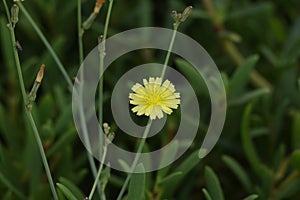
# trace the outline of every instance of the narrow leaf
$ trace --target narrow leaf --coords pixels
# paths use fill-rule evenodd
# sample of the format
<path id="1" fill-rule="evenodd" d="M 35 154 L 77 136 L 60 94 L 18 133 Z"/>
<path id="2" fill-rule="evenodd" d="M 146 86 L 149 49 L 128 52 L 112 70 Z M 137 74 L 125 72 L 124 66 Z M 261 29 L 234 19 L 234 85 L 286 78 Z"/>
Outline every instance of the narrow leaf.
<path id="1" fill-rule="evenodd" d="M 145 173 L 134 173 L 132 176 L 129 186 L 128 197 L 127 199 L 130 200 L 140 200 L 144 198 L 145 186 Z M 144 171 L 144 168 L 142 164 L 139 164 L 137 167 L 137 169 L 141 169 L 138 171 Z"/>
<path id="2" fill-rule="evenodd" d="M 58 180 L 62 183 L 61 184 L 68 188 L 68 191 L 69 189 L 71 193 L 78 199 L 83 199 L 85 197 L 81 190 L 72 182 L 69 180 L 65 178 L 61 178 Z"/>
<path id="3" fill-rule="evenodd" d="M 224 200 L 224 196 L 223 193 L 219 180 L 217 176 L 211 168 L 207 166 L 206 168 L 205 166 L 205 178 L 207 186 L 207 188 L 213 200 Z"/>
<path id="4" fill-rule="evenodd" d="M 258 198 L 259 196 L 257 194 L 253 194 L 251 195 L 250 195 L 247 197 L 242 200 L 254 200 Z"/>
<path id="5" fill-rule="evenodd" d="M 80 200 L 78 199 L 77 199 L 67 187 L 62 184 L 58 183 L 57 182 L 57 186 L 64 195 L 65 195 L 68 200 Z"/>
<path id="6" fill-rule="evenodd" d="M 254 171 L 258 174 L 260 174 L 260 171 L 258 166 L 260 162 L 261 163 L 259 158 L 257 154 L 250 135 L 250 118 L 252 110 L 252 104 L 248 104 L 244 113 L 242 122 L 241 131 L 242 142 L 245 153 L 250 164 Z"/>
<path id="7" fill-rule="evenodd" d="M 179 145 L 178 141 L 174 141 L 167 150 L 163 153 L 160 165 L 166 165 L 164 164 L 168 163 L 173 160 L 177 153 L 177 152 Z M 158 171 L 158 180 L 162 179 L 168 172 L 170 167 L 170 165 L 163 168 Z"/>
<path id="8" fill-rule="evenodd" d="M 247 192 L 251 191 L 251 182 L 249 176 L 248 178 L 247 172 L 243 168 L 237 161 L 232 158 L 228 156 L 223 156 L 222 159 L 232 172 L 232 173 L 236 175 L 236 176 L 243 186 Z"/>
<path id="9" fill-rule="evenodd" d="M 207 200 L 212 200 L 212 198 L 209 193 L 204 187 L 202 190 L 206 199 Z"/>
<path id="10" fill-rule="evenodd" d="M 239 96 L 241 94 L 250 78 L 250 74 L 258 60 L 259 57 L 257 55 L 253 55 L 244 61 L 244 63 L 236 70 L 231 79 L 229 83 L 229 94 L 231 98 Z"/>
<path id="11" fill-rule="evenodd" d="M 163 178 L 162 180 L 158 181 L 158 183 L 156 184 L 161 185 L 168 184 L 172 184 L 173 180 L 176 178 L 178 177 L 176 176 L 181 176 L 182 174 L 182 172 L 175 172 Z"/>

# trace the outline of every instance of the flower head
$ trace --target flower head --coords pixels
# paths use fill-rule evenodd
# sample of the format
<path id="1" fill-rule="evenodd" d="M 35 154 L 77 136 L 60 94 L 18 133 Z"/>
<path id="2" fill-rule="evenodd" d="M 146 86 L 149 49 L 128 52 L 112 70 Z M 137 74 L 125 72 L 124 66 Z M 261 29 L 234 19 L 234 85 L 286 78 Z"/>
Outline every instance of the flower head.
<path id="1" fill-rule="evenodd" d="M 177 109 L 180 102 L 180 94 L 175 92 L 175 88 L 173 84 L 169 80 L 165 80 L 162 85 L 162 79 L 157 77 L 157 78 L 150 77 L 148 82 L 147 79 L 143 79 L 143 85 L 137 83 L 131 88 L 134 93 L 130 93 L 129 96 L 130 100 L 130 104 L 137 105 L 131 110 L 137 113 L 138 116 L 143 115 L 150 116 L 150 120 L 156 119 L 157 116 L 160 120 L 163 116 L 163 112 L 168 113 L 166 114 L 170 114 L 174 111 L 171 109 Z"/>

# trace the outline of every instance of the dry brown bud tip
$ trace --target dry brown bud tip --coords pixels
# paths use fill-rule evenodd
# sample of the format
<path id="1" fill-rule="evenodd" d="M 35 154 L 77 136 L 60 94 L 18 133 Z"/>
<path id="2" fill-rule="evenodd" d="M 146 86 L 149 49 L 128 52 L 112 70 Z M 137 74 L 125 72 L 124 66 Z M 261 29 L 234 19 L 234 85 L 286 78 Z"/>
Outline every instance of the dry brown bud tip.
<path id="1" fill-rule="evenodd" d="M 41 83 L 42 80 L 44 75 L 44 70 L 45 66 L 46 65 L 42 64 L 38 73 L 37 77 L 36 78 L 36 82 Z"/>

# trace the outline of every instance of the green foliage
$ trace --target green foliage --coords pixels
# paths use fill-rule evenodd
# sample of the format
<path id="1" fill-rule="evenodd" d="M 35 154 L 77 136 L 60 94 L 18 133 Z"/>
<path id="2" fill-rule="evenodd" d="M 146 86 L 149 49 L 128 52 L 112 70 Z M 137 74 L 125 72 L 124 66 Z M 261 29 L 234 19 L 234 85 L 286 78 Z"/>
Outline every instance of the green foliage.
<path id="1" fill-rule="evenodd" d="M 224 200 L 224 197 L 222 189 L 219 181 L 216 174 L 215 173 L 210 167 L 206 167 L 205 170 L 205 177 L 206 183 L 208 190 L 209 194 L 210 194 L 212 199 L 215 200 L 219 199 L 220 200 Z"/>
<path id="2" fill-rule="evenodd" d="M 171 9 L 183 11 L 190 4 L 194 7 L 190 17 L 179 27 L 179 31 L 188 35 L 201 44 L 211 56 L 221 72 L 226 90 L 228 107 L 226 121 L 221 137 L 214 150 L 206 157 L 200 160 L 198 155 L 202 140 L 210 120 L 210 96 L 203 80 L 190 63 L 176 55 L 172 55 L 169 64 L 183 74 L 192 86 L 197 95 L 201 110 L 201 120 L 198 134 L 189 150 L 182 155 L 179 160 L 157 171 L 144 174 L 133 174 L 126 192 L 126 199 L 205 199 L 209 200 L 238 199 L 250 200 L 259 199 L 298 199 L 300 192 L 300 80 L 299 76 L 300 56 L 300 34 L 299 1 L 256 1 L 252 0 L 230 1 L 209 0 L 205 1 L 181 1 L 177 0 L 155 1 L 146 0 L 120 1 L 115 0 L 108 32 L 108 36 L 136 27 L 153 26 L 172 28 Z M 41 63 L 46 64 L 45 75 L 32 110 L 33 116 L 39 131 L 60 200 L 76 199 L 81 200 L 89 194 L 94 180 L 86 151 L 79 138 L 72 117 L 72 106 L 71 85 L 79 67 L 78 41 L 76 16 L 77 12 L 77 1 L 57 1 L 24 0 L 20 9 L 15 31 L 23 50 L 19 52 L 25 87 L 28 93 Z M 25 115 L 13 54 L 14 47 L 11 43 L 10 33 L 6 26 L 7 17 L 1 0 L 0 7 L 0 192 L 1 199 L 53 199 L 32 130 Z M 115 144 L 129 151 L 134 149 L 136 140 L 126 135 L 115 123 L 110 110 L 110 99 L 113 88 L 119 78 L 134 66 L 149 62 L 163 62 L 165 53 L 149 50 L 127 55 L 119 59 L 105 72 L 103 101 L 104 107 L 104 121 L 109 122 L 116 133 Z M 105 167 L 100 178 L 100 193 L 95 192 L 94 199 L 102 198 L 105 193 L 107 199 L 116 199 L 127 174 Z M 147 139 L 144 152 L 155 150 L 167 144 L 173 138 L 180 119 L 179 112 L 175 112 L 167 121 L 163 130 L 152 138 Z M 103 34 L 105 19 L 109 1 L 107 0 L 89 30 L 85 32 L 83 39 L 84 56 L 96 46 L 98 35 Z M 168 151 L 161 155 L 161 164 L 166 163 L 175 156 L 182 144 L 176 140 Z M 82 21 L 89 17 L 95 2 L 82 0 Z M 257 83 L 258 77 L 254 70 L 272 87 L 267 88 Z M 130 170 L 130 164 L 122 160 L 117 160 L 124 168 Z M 215 12 L 214 16 L 207 7 L 206 2 L 211 2 Z M 10 9 L 14 1 L 7 1 Z M 236 185 L 240 185 L 239 190 L 234 189 Z M 135 118 L 140 123 L 144 122 Z"/>
<path id="3" fill-rule="evenodd" d="M 134 175 L 133 173 L 129 186 L 128 195 L 127 199 L 130 200 L 140 200 L 144 199 L 145 181 L 145 174 L 143 173 L 135 173 Z M 137 164 L 137 169 L 144 171 L 144 168 L 142 164 L 138 165 Z"/>

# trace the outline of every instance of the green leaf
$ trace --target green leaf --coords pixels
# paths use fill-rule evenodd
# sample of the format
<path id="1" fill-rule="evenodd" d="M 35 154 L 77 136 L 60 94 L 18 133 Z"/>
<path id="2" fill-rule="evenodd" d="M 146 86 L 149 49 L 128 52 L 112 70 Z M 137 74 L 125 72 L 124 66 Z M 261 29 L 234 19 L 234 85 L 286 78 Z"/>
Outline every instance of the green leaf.
<path id="1" fill-rule="evenodd" d="M 175 172 L 165 177 L 156 183 L 159 185 L 170 184 L 174 183 L 173 182 L 173 180 L 177 178 L 177 176 L 181 176 L 182 174 L 182 172 Z"/>
<path id="2" fill-rule="evenodd" d="M 175 171 L 180 171 L 185 175 L 201 161 L 201 160 L 198 156 L 198 150 L 197 150 L 192 153 L 178 166 Z"/>
<path id="3" fill-rule="evenodd" d="M 212 198 L 209 193 L 204 187 L 202 190 L 206 199 L 207 200 L 212 200 Z"/>
<path id="4" fill-rule="evenodd" d="M 67 187 L 62 184 L 58 183 L 56 184 L 57 186 L 64 195 L 65 195 L 68 200 L 80 200 L 78 199 L 77 199 Z"/>
<path id="5" fill-rule="evenodd" d="M 134 173 L 132 176 L 129 186 L 128 195 L 128 200 L 141 200 L 144 198 L 145 188 L 145 173 Z M 144 168 L 142 164 L 139 164 L 137 167 L 137 169 L 141 169 L 138 171 L 144 171 Z"/>
<path id="6" fill-rule="evenodd" d="M 206 166 L 205 169 L 205 174 L 204 174 L 208 191 L 211 196 L 213 200 L 224 200 L 224 196 L 223 193 L 219 180 L 217 176 L 214 172 L 210 167 Z"/>
<path id="7" fill-rule="evenodd" d="M 235 72 L 232 77 L 229 83 L 229 94 L 230 99 L 240 96 L 244 89 L 246 85 L 250 78 L 250 74 L 258 60 L 258 55 L 255 55 L 251 56 L 247 59 L 244 62 Z"/>
<path id="8" fill-rule="evenodd" d="M 204 95 L 209 96 L 208 92 L 203 88 L 207 88 L 205 83 L 203 79 L 196 69 L 188 62 L 182 59 L 175 59 L 175 62 L 177 66 L 180 70 L 190 81 L 192 86 L 198 86 L 193 88 L 197 94 L 201 94 L 205 91 Z"/>
<path id="9" fill-rule="evenodd" d="M 250 135 L 250 119 L 253 105 L 252 104 L 248 104 L 244 113 L 242 121 L 241 132 L 242 142 L 245 153 L 248 160 L 248 161 L 253 169 L 257 174 L 260 174 L 260 170 L 258 166 L 260 162 L 260 160 L 257 154 Z"/>
<path id="10" fill-rule="evenodd" d="M 291 30 L 286 43 L 282 51 L 282 59 L 286 60 L 287 62 L 292 63 L 296 62 L 296 61 L 300 54 L 300 17 L 298 17 L 295 21 L 293 26 Z"/>
<path id="11" fill-rule="evenodd" d="M 293 167 L 300 172 L 300 150 L 295 150 L 297 151 L 294 151 L 290 157 L 290 162 L 292 167 Z"/>
<path id="12" fill-rule="evenodd" d="M 157 175 L 158 179 L 158 181 L 162 179 L 168 172 L 170 167 L 170 165 L 166 165 L 168 166 L 165 165 L 171 162 L 175 157 L 176 156 L 179 145 L 178 141 L 177 140 L 173 142 L 172 142 L 167 150 L 163 152 L 160 165 L 164 165 L 167 166 L 159 170 Z"/>
<path id="13" fill-rule="evenodd" d="M 101 189 L 103 193 L 105 189 L 110 177 L 110 167 L 107 167 L 102 171 L 101 176 Z"/>
<path id="14" fill-rule="evenodd" d="M 227 166 L 238 179 L 241 183 L 247 192 L 251 191 L 251 182 L 249 177 L 248 176 L 246 171 L 245 170 L 237 161 L 230 157 L 225 155 L 226 156 L 222 156 L 223 161 L 224 161 Z"/>
<path id="15" fill-rule="evenodd" d="M 199 160 L 198 154 L 199 150 L 196 150 L 188 156 L 177 168 L 176 167 L 173 173 L 178 173 L 176 172 L 182 173 L 181 175 L 177 174 L 172 177 L 172 184 L 166 184 L 160 185 L 164 187 L 159 189 L 163 190 L 162 191 L 162 194 L 161 199 L 168 198 L 173 194 L 176 189 L 181 183 L 185 176 L 186 175 L 202 160 L 200 158 Z"/>
<path id="16" fill-rule="evenodd" d="M 59 177 L 59 180 L 61 183 L 63 185 L 68 188 L 68 189 L 76 198 L 82 200 L 80 199 L 84 199 L 85 195 L 82 192 L 74 183 L 69 180 L 65 178 L 61 177 L 60 179 Z"/>
<path id="17" fill-rule="evenodd" d="M 124 171 L 130 172 L 131 171 L 131 167 L 123 160 L 122 159 L 118 159 L 118 163 L 120 164 Z"/>
<path id="18" fill-rule="evenodd" d="M 247 197 L 242 200 L 254 200 L 258 198 L 259 196 L 257 194 L 253 194 L 251 195 L 250 195 Z"/>
<path id="19" fill-rule="evenodd" d="M 235 98 L 231 99 L 228 103 L 229 106 L 236 106 L 241 105 L 247 103 L 252 100 L 260 97 L 267 94 L 270 94 L 270 90 L 265 88 L 261 88 L 253 91 L 247 92 L 247 93 Z"/>

